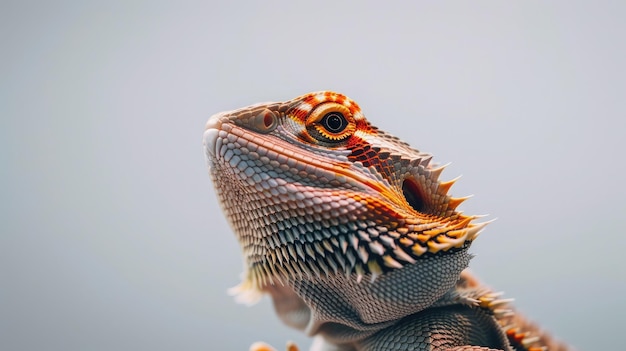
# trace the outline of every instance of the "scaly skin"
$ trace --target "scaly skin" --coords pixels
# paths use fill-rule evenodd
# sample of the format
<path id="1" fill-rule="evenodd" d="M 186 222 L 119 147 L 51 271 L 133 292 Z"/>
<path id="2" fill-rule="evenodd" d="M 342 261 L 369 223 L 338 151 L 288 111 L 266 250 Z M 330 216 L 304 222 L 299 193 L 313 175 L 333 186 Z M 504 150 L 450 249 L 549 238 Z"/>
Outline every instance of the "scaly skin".
<path id="1" fill-rule="evenodd" d="M 220 203 L 241 245 L 245 262 L 244 282 L 235 289 L 241 301 L 253 303 L 265 292 L 272 297 L 278 316 L 287 324 L 316 338 L 312 350 L 534 350 L 566 350 L 564 346 L 555 342 L 513 312 L 508 302 L 477 282 L 466 269 L 470 258 L 468 247 L 487 223 L 476 223 L 477 216 L 468 216 L 455 210 L 464 199 L 449 197 L 448 192 L 454 181 L 440 182 L 439 176 L 443 168 L 430 165 L 431 157 L 371 125 L 364 117 L 358 105 L 344 95 L 331 92 L 309 93 L 286 102 L 258 104 L 212 116 L 207 123 L 204 139 L 207 161 Z M 253 349 L 265 351 L 266 347 L 258 343 Z"/>

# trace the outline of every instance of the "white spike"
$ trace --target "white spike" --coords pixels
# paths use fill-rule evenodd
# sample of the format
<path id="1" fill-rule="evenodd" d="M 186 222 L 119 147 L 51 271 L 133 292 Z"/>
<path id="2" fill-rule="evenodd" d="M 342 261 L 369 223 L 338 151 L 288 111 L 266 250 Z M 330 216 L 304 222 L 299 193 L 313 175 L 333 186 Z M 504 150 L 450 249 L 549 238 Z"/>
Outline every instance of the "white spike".
<path id="1" fill-rule="evenodd" d="M 434 179 L 438 179 L 442 171 L 452 163 L 448 163 L 435 168 L 433 168 L 429 170 Z"/>
<path id="2" fill-rule="evenodd" d="M 348 246 L 348 243 L 345 237 L 344 236 L 340 236 L 339 239 L 340 246 L 343 254 L 345 254 L 347 250 Z"/>
<path id="3" fill-rule="evenodd" d="M 398 247 L 393 252 L 393 253 L 396 257 L 396 258 L 400 259 L 404 261 L 412 264 L 416 262 L 416 260 L 408 254 Z"/>
<path id="4" fill-rule="evenodd" d="M 514 301 L 514 298 L 509 298 L 505 299 L 499 299 L 492 301 L 489 303 L 489 307 L 491 307 L 493 308 L 497 306 L 504 305 L 510 303 Z"/>
<path id="5" fill-rule="evenodd" d="M 514 314 L 513 310 L 509 309 L 494 309 L 493 312 L 496 317 L 499 318 L 514 316 Z"/>
<path id="6" fill-rule="evenodd" d="M 364 273 L 364 271 L 361 265 L 359 264 L 357 264 L 354 269 L 357 275 L 357 283 L 360 283 L 362 280 Z"/>
<path id="7" fill-rule="evenodd" d="M 389 255 L 385 255 L 384 257 L 383 255 L 383 262 L 385 265 L 386 266 L 392 268 L 398 268 L 398 269 L 403 267 L 404 266 L 390 256 Z"/>
<path id="8" fill-rule="evenodd" d="M 526 347 L 527 347 L 531 344 L 540 340 L 540 337 L 536 336 L 532 336 L 534 337 L 527 337 L 523 339 L 522 340 L 522 344 Z"/>

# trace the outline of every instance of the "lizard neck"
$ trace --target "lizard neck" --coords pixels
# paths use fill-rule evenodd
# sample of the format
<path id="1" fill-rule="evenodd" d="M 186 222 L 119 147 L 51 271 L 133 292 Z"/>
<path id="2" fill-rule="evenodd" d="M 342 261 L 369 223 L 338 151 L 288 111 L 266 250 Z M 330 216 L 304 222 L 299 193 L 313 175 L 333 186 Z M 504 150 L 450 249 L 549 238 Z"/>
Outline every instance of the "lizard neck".
<path id="1" fill-rule="evenodd" d="M 304 304 L 292 303 L 298 300 L 287 298 L 287 293 L 279 287 L 273 287 L 268 291 L 272 297 L 275 307 L 286 324 L 305 331 L 308 335 L 321 335 L 335 343 L 345 343 L 365 338 L 405 317 L 427 309 L 454 287 L 462 270 L 466 268 L 471 257 L 466 249 L 450 255 L 433 256 L 380 276 L 373 280 L 364 280 L 358 283 L 355 278 L 339 275 L 322 278 L 291 280 L 288 285 Z"/>

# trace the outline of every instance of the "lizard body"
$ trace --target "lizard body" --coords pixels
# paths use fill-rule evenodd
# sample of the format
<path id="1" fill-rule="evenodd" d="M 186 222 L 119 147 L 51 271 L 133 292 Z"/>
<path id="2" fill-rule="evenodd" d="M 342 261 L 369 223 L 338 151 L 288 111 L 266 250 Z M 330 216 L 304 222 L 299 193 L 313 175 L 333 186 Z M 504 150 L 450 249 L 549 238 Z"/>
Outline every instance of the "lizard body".
<path id="1" fill-rule="evenodd" d="M 278 315 L 284 323 L 315 337 L 312 350 L 363 351 L 394 350 L 505 350 L 567 350 L 565 346 L 556 342 L 513 311 L 509 301 L 479 283 L 466 269 L 471 256 L 467 249 L 488 222 L 476 223 L 478 216 L 464 215 L 455 208 L 466 199 L 448 196 L 448 191 L 454 182 L 438 180 L 443 168 L 431 164 L 431 155 L 418 151 L 399 139 L 372 126 L 354 101 L 335 92 L 316 92 L 284 102 L 259 104 L 214 115 L 207 122 L 204 138 L 206 158 L 220 204 L 242 247 L 245 269 L 243 282 L 235 290 L 240 301 L 253 303 L 265 292 L 271 296 Z"/>

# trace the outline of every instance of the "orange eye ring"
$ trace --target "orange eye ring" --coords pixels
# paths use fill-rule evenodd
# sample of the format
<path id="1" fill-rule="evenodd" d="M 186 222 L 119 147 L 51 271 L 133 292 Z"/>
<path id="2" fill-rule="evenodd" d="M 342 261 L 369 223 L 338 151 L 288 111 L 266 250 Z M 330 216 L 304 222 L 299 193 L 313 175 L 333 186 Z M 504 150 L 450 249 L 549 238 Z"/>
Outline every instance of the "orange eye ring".
<path id="1" fill-rule="evenodd" d="M 346 139 L 352 135 L 356 129 L 356 123 L 349 109 L 344 105 L 334 102 L 328 102 L 317 107 L 310 113 L 305 122 L 307 130 L 312 137 L 320 141 L 325 142 L 337 143 Z"/>

